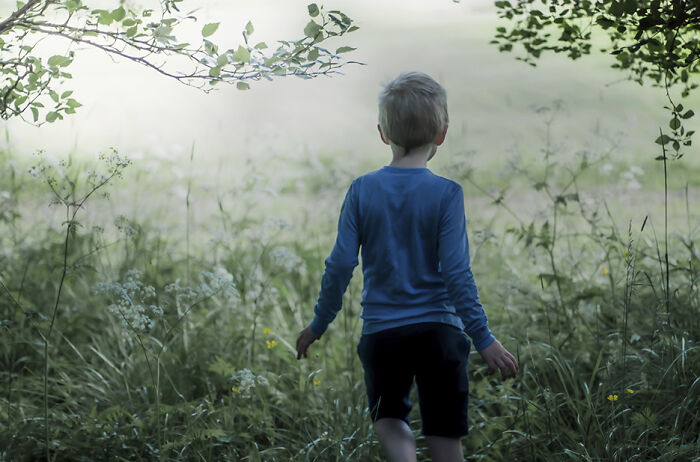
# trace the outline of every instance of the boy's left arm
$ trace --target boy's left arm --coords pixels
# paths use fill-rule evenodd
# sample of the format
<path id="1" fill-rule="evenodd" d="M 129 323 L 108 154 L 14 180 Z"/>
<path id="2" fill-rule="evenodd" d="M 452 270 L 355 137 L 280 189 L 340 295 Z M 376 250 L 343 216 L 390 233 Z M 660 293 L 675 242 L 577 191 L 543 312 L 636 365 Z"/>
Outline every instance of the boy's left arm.
<path id="1" fill-rule="evenodd" d="M 302 356 L 306 357 L 306 351 L 309 345 L 323 334 L 334 319 L 342 306 L 342 298 L 352 276 L 353 270 L 358 264 L 358 256 L 360 241 L 358 218 L 356 181 L 353 181 L 346 195 L 342 206 L 338 223 L 338 233 L 334 247 L 329 256 L 325 261 L 325 268 L 321 283 L 321 288 L 318 301 L 314 308 L 314 317 L 309 326 L 300 332 L 297 342 L 297 360 Z"/>

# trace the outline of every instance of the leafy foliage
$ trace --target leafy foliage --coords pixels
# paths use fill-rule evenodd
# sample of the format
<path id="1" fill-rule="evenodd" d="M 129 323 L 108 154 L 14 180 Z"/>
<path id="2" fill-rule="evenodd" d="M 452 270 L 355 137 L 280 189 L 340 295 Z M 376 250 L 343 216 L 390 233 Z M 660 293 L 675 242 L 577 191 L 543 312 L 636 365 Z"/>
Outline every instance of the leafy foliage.
<path id="1" fill-rule="evenodd" d="M 109 201 L 95 193 L 80 225 L 73 219 L 67 248 L 62 217 L 45 216 L 38 224 L 35 209 L 48 192 L 61 208 L 73 204 L 100 178 L 67 161 L 51 168 L 41 161 L 34 178 L 24 172 L 20 155 L 0 151 L 0 296 L 0 381 L 1 460 L 39 459 L 45 453 L 42 371 L 48 375 L 49 455 L 57 460 L 165 460 L 382 461 L 366 405 L 361 366 L 354 350 L 360 331 L 361 278 L 353 278 L 338 318 L 307 361 L 295 361 L 293 339 L 311 315 L 335 223 L 327 212 L 321 221 L 304 218 L 301 193 L 290 184 L 280 190 L 277 200 L 294 199 L 297 223 L 286 222 L 260 200 L 267 185 L 254 171 L 244 175 L 245 181 L 217 187 L 218 206 L 205 215 L 206 199 L 192 205 L 200 207 L 190 259 L 181 226 L 170 228 L 167 219 L 181 216 L 167 192 L 179 186 L 168 175 L 153 179 L 135 215 L 109 221 L 112 209 L 133 201 L 133 183 L 123 184 Z M 475 273 L 493 330 L 519 357 L 522 374 L 517 381 L 502 382 L 489 376 L 475 353 L 470 360 L 470 436 L 465 441 L 468 453 L 482 460 L 691 460 L 698 457 L 700 333 L 697 227 L 670 235 L 671 266 L 665 272 L 651 218 L 619 228 L 613 206 L 593 195 L 601 162 L 609 160 L 614 149 L 565 157 L 548 137 L 543 156 L 532 162 L 513 160 L 502 168 L 504 188 L 493 197 L 480 183 L 485 176 L 462 167 L 473 162 L 466 156 L 439 172 L 482 191 L 485 213 L 474 214 L 469 223 Z M 304 172 L 313 197 L 338 207 L 351 174 L 345 166 L 328 163 Z M 53 332 L 48 369 L 44 369 L 41 334 L 48 329 L 65 257 L 66 283 Z M 414 406 L 409 424 L 417 438 L 419 461 L 429 460 L 420 428 L 418 406 Z M 508 211 L 507 219 L 484 222 L 489 198 L 497 210 Z M 132 170 L 149 166 L 130 165 L 121 181 L 145 183 Z M 549 129 L 558 110 L 539 107 Z M 165 171 L 173 160 L 161 160 L 156 170 Z M 662 281 L 670 273 L 671 292 Z M 688 208 L 689 224 L 698 213 Z M 90 217 L 102 227 L 88 226 Z"/>
<path id="2" fill-rule="evenodd" d="M 6 119 L 31 113 L 31 121 L 36 124 L 51 123 L 75 112 L 82 105 L 72 96 L 74 91 L 58 89 L 73 77 L 68 70 L 75 58 L 75 50 L 45 59 L 35 50 L 40 41 L 47 38 L 61 38 L 71 46 L 85 45 L 99 49 L 112 56 L 119 57 L 145 66 L 165 76 L 207 91 L 220 82 L 235 84 L 238 89 L 248 89 L 251 81 L 284 76 L 307 78 L 334 73 L 350 61 L 344 61 L 339 54 L 352 50 L 343 46 L 334 53 L 319 45 L 330 38 L 343 35 L 358 29 L 347 15 L 337 10 L 327 11 L 313 3 L 307 6 L 311 19 L 304 28 L 302 37 L 295 40 L 280 40 L 274 50 L 263 42 L 253 43 L 248 40 L 254 32 L 254 25 L 249 21 L 243 32 L 244 43 L 235 48 L 224 49 L 212 39 L 219 27 L 219 22 L 204 25 L 201 30 L 201 41 L 193 44 L 179 40 L 176 35 L 176 28 L 185 21 L 196 21 L 195 10 L 184 14 L 179 11 L 183 0 L 165 0 L 158 15 L 153 9 L 141 9 L 121 3 L 113 9 L 92 9 L 80 0 L 30 0 L 17 3 L 17 9 L 0 24 L 0 117 Z M 182 70 L 173 64 L 175 57 L 183 58 L 190 69 Z"/>
<path id="3" fill-rule="evenodd" d="M 700 57 L 700 40 L 697 34 L 700 29 L 700 4 L 693 0 L 662 1 L 658 0 L 542 0 L 538 3 L 533 0 L 500 0 L 495 2 L 500 17 L 512 22 L 510 27 L 498 27 L 492 43 L 498 45 L 500 51 L 511 52 L 515 44 L 521 44 L 526 54 L 515 58 L 534 66 L 543 51 L 563 53 L 573 60 L 591 52 L 594 31 L 600 30 L 610 38 L 610 48 L 602 48 L 616 58 L 611 67 L 629 73 L 629 79 L 643 85 L 650 81 L 652 86 L 665 88 L 670 105 L 664 107 L 672 114 L 668 124 L 673 135 L 661 135 L 655 142 L 665 145 L 669 142 L 674 151 L 674 158 L 682 157 L 681 146 L 690 146 L 693 131 L 686 131 L 682 122 L 694 116 L 694 112 L 674 103 L 668 89 L 678 85 L 682 86 L 682 97 L 687 97 L 699 84 L 692 81 L 692 76 L 698 73 L 698 61 Z"/>

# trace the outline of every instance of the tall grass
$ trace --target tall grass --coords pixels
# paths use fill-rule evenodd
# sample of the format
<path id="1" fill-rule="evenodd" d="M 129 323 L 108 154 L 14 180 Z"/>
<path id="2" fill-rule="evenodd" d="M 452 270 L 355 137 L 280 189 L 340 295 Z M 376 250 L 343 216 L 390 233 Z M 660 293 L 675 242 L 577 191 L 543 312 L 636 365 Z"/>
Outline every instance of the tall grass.
<path id="1" fill-rule="evenodd" d="M 109 206 L 127 197 L 140 165 L 126 167 L 124 179 L 103 184 L 121 199 L 91 197 L 87 211 L 70 195 L 73 212 L 86 214 L 81 223 L 49 214 L 43 219 L 36 212 L 56 185 L 91 185 L 86 165 L 42 165 L 47 177 L 27 175 L 16 153 L 0 152 L 0 308 L 2 315 L 2 352 L 0 460 L 122 460 L 375 461 L 382 460 L 366 407 L 362 369 L 354 351 L 360 330 L 361 272 L 352 280 L 340 315 L 306 361 L 296 361 L 293 345 L 297 333 L 310 321 L 342 194 L 352 174 L 330 164 L 305 172 L 306 189 L 338 206 L 315 221 L 300 208 L 296 223 L 270 217 L 271 212 L 256 210 L 265 185 L 254 178 L 210 194 L 210 216 L 201 213 L 196 179 L 188 178 L 185 203 L 174 209 L 117 217 L 108 225 Z M 637 218 L 618 226 L 615 205 L 594 197 L 596 172 L 615 150 L 569 155 L 556 149 L 552 124 L 559 111 L 556 106 L 539 108 L 546 130 L 540 163 L 530 164 L 512 159 L 503 185 L 529 184 L 510 193 L 505 186 L 495 193 L 460 161 L 441 174 L 458 180 L 490 206 L 491 220 L 467 210 L 476 277 L 493 331 L 518 355 L 523 376 L 503 382 L 488 375 L 477 354 L 471 357 L 471 435 L 464 440 L 469 460 L 692 460 L 700 457 L 698 319 L 700 254 L 695 244 L 698 228 L 686 187 L 685 228 L 669 221 L 668 264 L 661 254 L 653 212 L 641 211 Z M 410 420 L 419 445 L 419 460 L 428 460 L 416 405 Z M 303 194 L 292 183 L 279 187 L 280 201 Z M 183 217 L 184 230 L 162 231 L 172 216 Z M 170 207 L 177 206 L 151 194 L 149 199 Z"/>

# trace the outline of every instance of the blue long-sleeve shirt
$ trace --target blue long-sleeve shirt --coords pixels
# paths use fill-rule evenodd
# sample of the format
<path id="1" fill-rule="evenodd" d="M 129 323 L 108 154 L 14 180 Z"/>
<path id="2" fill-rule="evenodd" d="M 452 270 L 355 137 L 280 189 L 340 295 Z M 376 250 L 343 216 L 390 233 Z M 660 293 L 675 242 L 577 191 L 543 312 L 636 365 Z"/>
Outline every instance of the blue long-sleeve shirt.
<path id="1" fill-rule="evenodd" d="M 336 242 L 325 264 L 318 301 L 310 327 L 315 334 L 322 335 L 342 307 L 342 298 L 351 278 L 354 267 L 358 265 L 358 252 L 361 246 L 364 283 L 362 294 L 363 335 L 395 327 L 422 322 L 439 322 L 455 326 L 467 332 L 479 352 L 495 341 L 490 331 L 471 270 L 462 187 L 456 182 L 434 174 L 428 168 L 403 168 L 387 166 L 355 179 L 349 187 L 340 212 Z"/>

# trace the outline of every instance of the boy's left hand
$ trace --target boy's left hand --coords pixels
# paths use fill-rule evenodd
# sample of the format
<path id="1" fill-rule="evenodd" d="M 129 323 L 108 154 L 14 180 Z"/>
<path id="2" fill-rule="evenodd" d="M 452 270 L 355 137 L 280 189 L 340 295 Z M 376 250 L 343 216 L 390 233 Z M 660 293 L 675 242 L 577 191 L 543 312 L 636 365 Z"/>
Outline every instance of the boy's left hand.
<path id="1" fill-rule="evenodd" d="M 296 343 L 297 355 L 297 360 L 301 359 L 302 355 L 307 358 L 307 352 L 308 348 L 312 343 L 320 338 L 320 336 L 318 336 L 311 331 L 309 327 L 307 327 L 300 332 Z"/>

